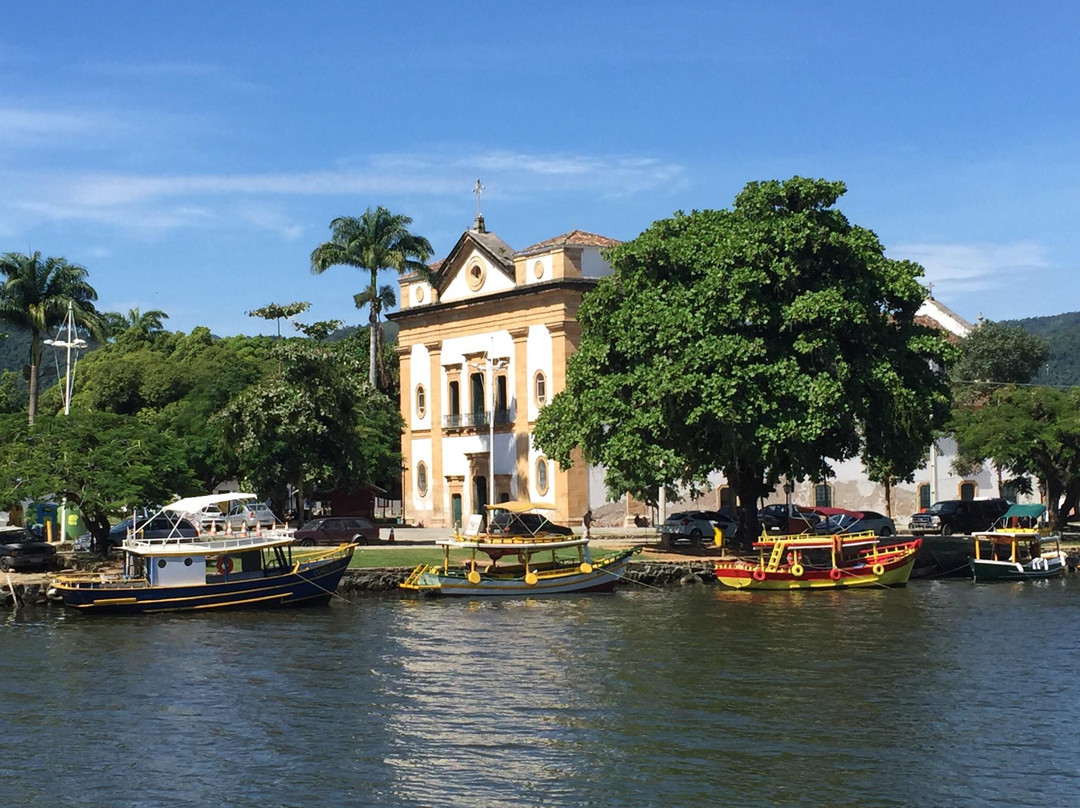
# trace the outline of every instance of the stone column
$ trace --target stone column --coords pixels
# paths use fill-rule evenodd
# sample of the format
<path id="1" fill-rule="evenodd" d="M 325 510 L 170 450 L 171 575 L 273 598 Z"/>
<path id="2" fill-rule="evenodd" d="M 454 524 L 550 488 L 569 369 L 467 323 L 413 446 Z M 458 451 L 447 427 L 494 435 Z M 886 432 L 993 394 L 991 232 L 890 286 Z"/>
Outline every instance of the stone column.
<path id="1" fill-rule="evenodd" d="M 432 449 L 431 466 L 428 483 L 432 509 L 430 525 L 444 527 L 449 525 L 451 518 L 448 512 L 449 504 L 447 500 L 443 473 L 442 420 L 444 388 L 442 380 L 441 353 L 441 342 L 425 343 L 430 359 L 430 416 L 431 428 L 430 432 Z"/>
<path id="2" fill-rule="evenodd" d="M 554 521 L 566 524 L 580 524 L 583 514 L 588 508 L 588 472 L 579 449 L 572 454 L 574 465 L 567 471 L 563 471 L 555 462 L 552 476 L 556 509 Z M 568 359 L 576 349 L 580 338 L 580 326 L 575 320 L 566 320 L 546 325 L 552 337 L 552 377 L 548 394 L 548 400 L 566 388 L 566 372 Z"/>

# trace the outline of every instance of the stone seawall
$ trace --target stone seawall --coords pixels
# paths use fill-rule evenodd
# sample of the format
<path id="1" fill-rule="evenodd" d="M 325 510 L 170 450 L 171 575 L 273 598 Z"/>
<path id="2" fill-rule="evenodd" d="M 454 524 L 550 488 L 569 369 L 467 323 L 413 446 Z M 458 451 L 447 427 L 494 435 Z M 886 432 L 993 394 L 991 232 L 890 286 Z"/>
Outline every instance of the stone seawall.
<path id="1" fill-rule="evenodd" d="M 655 586 L 673 586 L 694 583 L 716 583 L 712 562 L 698 561 L 679 562 L 659 561 L 635 561 L 630 563 L 623 577 L 628 583 Z M 415 567 L 388 568 L 353 569 L 346 571 L 338 588 L 339 593 L 396 591 Z"/>

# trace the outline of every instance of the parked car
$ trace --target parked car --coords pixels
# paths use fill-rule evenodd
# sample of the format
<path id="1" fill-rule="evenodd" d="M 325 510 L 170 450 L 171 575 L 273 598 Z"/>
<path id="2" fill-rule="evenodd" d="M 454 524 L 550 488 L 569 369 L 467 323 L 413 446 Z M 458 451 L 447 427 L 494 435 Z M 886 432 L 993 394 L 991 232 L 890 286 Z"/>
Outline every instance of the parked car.
<path id="1" fill-rule="evenodd" d="M 977 500 L 947 500 L 934 503 L 930 508 L 911 516 L 908 529 L 915 535 L 923 535 L 933 533 L 944 535 L 959 534 L 970 534 L 976 531 L 988 530 L 1005 512 L 1011 503 L 1001 497 Z"/>
<path id="2" fill-rule="evenodd" d="M 280 522 L 266 503 L 246 501 L 247 502 L 233 502 L 229 510 L 225 515 L 225 524 L 234 531 L 244 529 L 251 530 L 261 527 L 271 527 Z"/>
<path id="3" fill-rule="evenodd" d="M 61 566 L 55 547 L 23 527 L 0 527 L 0 571 L 56 570 Z"/>
<path id="4" fill-rule="evenodd" d="M 823 517 L 806 506 L 779 504 L 769 504 L 758 511 L 759 521 L 765 526 L 768 531 L 789 534 L 796 534 L 811 531 L 817 523 L 821 521 Z"/>
<path id="5" fill-rule="evenodd" d="M 199 532 L 191 521 L 185 518 L 177 519 L 161 512 L 148 521 L 146 517 L 138 517 L 136 524 L 140 537 L 148 539 L 179 538 L 194 538 L 198 536 Z M 107 537 L 105 551 L 110 551 L 121 546 L 132 527 L 132 518 L 127 518 L 111 528 Z"/>
<path id="6" fill-rule="evenodd" d="M 826 534 L 851 533 L 870 531 L 881 537 L 889 537 L 896 533 L 895 523 L 891 518 L 873 511 L 854 512 L 834 514 L 814 526 L 814 532 Z"/>
<path id="7" fill-rule="evenodd" d="M 199 511 L 184 515 L 189 521 L 198 526 L 204 532 L 208 532 L 212 530 L 220 530 L 224 529 L 226 522 L 226 517 L 218 507 L 214 505 L 210 505 Z"/>
<path id="8" fill-rule="evenodd" d="M 294 532 L 294 543 L 304 546 L 324 544 L 334 545 L 352 542 L 366 544 L 379 541 L 379 528 L 367 519 L 360 517 L 324 517 L 308 521 Z"/>
<path id="9" fill-rule="evenodd" d="M 515 513 L 507 511 L 495 511 L 490 520 L 488 532 L 492 534 L 498 534 L 510 536 L 526 535 L 536 535 L 540 533 L 545 533 L 557 535 L 573 535 L 573 530 L 569 527 L 551 522 L 545 517 L 540 514 L 531 512 Z"/>
<path id="10" fill-rule="evenodd" d="M 718 511 L 695 510 L 674 513 L 668 516 L 661 527 L 661 541 L 668 546 L 709 546 L 714 544 L 715 527 L 719 527 L 722 532 L 725 543 L 735 538 L 738 532 L 738 523 L 730 517 Z"/>

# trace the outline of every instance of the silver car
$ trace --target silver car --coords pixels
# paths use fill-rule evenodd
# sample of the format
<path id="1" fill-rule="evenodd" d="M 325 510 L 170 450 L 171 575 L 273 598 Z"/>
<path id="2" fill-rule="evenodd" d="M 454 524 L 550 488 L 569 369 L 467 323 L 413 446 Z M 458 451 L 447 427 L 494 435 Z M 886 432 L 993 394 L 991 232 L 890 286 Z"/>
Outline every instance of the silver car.
<path id="1" fill-rule="evenodd" d="M 280 522 L 266 503 L 249 501 L 250 502 L 233 502 L 229 510 L 224 517 L 225 524 L 232 530 L 246 529 L 251 530 L 262 527 L 272 527 Z"/>
<path id="2" fill-rule="evenodd" d="M 712 546 L 715 542 L 715 528 L 719 528 L 723 536 L 725 544 L 736 536 L 739 524 L 726 515 L 718 511 L 708 511 L 695 510 L 674 513 L 668 516 L 661 528 L 661 541 L 668 546 Z"/>

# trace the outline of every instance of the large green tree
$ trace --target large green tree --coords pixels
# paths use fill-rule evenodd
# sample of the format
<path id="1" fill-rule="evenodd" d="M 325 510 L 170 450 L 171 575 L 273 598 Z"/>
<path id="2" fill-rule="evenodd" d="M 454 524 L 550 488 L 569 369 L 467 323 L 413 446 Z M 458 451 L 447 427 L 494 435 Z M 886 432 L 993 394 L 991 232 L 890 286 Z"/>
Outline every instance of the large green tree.
<path id="1" fill-rule="evenodd" d="M 1019 327 L 987 322 L 976 329 L 961 343 L 956 361 L 950 367 L 955 403 L 950 427 L 959 447 L 955 465 L 961 469 L 974 468 L 989 460 L 998 468 L 1000 485 L 1002 470 L 1010 472 L 1016 480 L 1030 482 L 1030 476 L 1038 479 L 1045 494 L 1050 518 L 1060 529 L 1080 499 L 1080 391 L 1028 386 L 1050 354 L 1046 340 Z"/>
<path id="2" fill-rule="evenodd" d="M 33 424 L 37 410 L 42 337 L 46 330 L 58 326 L 66 318 L 70 305 L 77 323 L 96 336 L 102 334 L 101 322 L 93 304 L 98 294 L 87 281 L 88 271 L 83 267 L 58 257 L 42 258 L 40 251 L 28 255 L 12 252 L 0 256 L 0 273 L 5 278 L 0 291 L 0 320 L 27 328 L 31 336 L 29 363 L 29 391 L 28 408 L 29 422 Z"/>
<path id="3" fill-rule="evenodd" d="M 332 238 L 319 246 L 311 253 L 311 270 L 313 274 L 321 274 L 333 265 L 348 265 L 369 272 L 368 293 L 370 337 L 368 379 L 373 388 L 378 382 L 376 370 L 378 314 L 378 271 L 391 268 L 400 274 L 416 273 L 427 278 L 429 271 L 426 263 L 433 250 L 427 239 L 410 232 L 411 218 L 401 214 L 395 214 L 380 206 L 368 209 L 360 217 L 338 217 L 331 222 Z"/>
<path id="4" fill-rule="evenodd" d="M 995 389 L 977 403 L 954 410 L 950 427 L 955 437 L 962 457 L 971 463 L 991 459 L 997 466 L 1019 476 L 1032 475 L 1039 479 L 1045 493 L 1049 517 L 1056 527 L 1062 528 L 1068 516 L 1080 503 L 1080 389 L 1060 390 L 1047 387 L 1025 387 L 1006 385 Z"/>
<path id="5" fill-rule="evenodd" d="M 161 503 L 198 490 L 186 463 L 180 442 L 177 438 L 138 418 L 107 413 L 74 411 L 69 415 L 41 415 L 32 426 L 20 417 L 0 416 L 0 499 L 8 503 L 25 499 L 65 498 L 81 511 L 89 529 L 99 547 L 109 531 L 111 519 L 127 507 Z"/>
<path id="6" fill-rule="evenodd" d="M 992 321 L 986 321 L 968 335 L 959 346 L 959 350 L 949 368 L 949 375 L 957 391 L 959 400 L 982 397 L 994 384 L 1023 384 L 1032 381 L 1049 357 L 1050 351 L 1047 340 L 1016 325 L 1006 325 Z"/>
<path id="7" fill-rule="evenodd" d="M 819 479 L 830 474 L 829 461 L 861 456 L 868 464 L 893 455 L 903 460 L 894 477 L 914 466 L 949 413 L 949 390 L 940 368 L 949 354 L 948 344 L 937 334 L 915 323 L 915 314 L 926 295 L 917 263 L 888 259 L 874 232 L 851 224 L 834 205 L 845 190 L 843 183 L 795 177 L 789 180 L 751 183 L 737 196 L 733 209 L 678 213 L 607 253 L 614 271 L 585 296 L 577 316 L 582 328 L 580 347 L 569 360 L 566 388 L 541 412 L 533 435 L 539 447 L 566 467 L 578 446 L 587 461 L 606 466 L 608 488 L 614 494 L 626 490 L 652 501 L 659 485 L 705 486 L 709 473 L 721 471 L 736 491 L 745 516 L 744 529 L 756 534 L 758 498 L 773 489 L 782 476 Z"/>
<path id="8" fill-rule="evenodd" d="M 311 339 L 296 339 L 279 341 L 273 349 L 282 356 L 282 374 L 266 378 L 246 390 L 230 403 L 219 419 L 247 477 L 261 491 L 271 491 L 280 502 L 288 485 L 293 485 L 301 497 L 314 486 L 349 489 L 365 483 L 386 483 L 397 478 L 400 466 L 399 444 L 402 421 L 397 405 L 365 381 L 362 369 L 366 351 L 351 338 L 329 345 Z"/>

